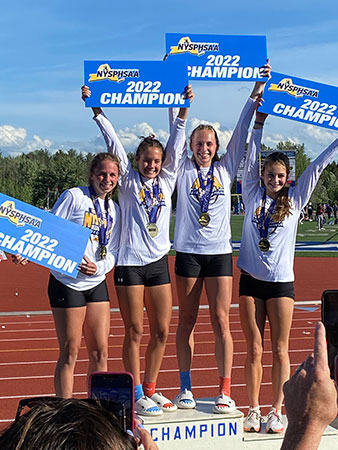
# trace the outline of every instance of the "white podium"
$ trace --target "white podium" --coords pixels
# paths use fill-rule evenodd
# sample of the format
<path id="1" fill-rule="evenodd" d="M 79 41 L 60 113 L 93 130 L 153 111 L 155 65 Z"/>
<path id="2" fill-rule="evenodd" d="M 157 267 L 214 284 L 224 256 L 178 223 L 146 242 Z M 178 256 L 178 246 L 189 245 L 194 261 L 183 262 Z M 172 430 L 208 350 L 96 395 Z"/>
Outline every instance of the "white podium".
<path id="1" fill-rule="evenodd" d="M 253 450 L 279 450 L 283 439 L 283 435 L 269 434 L 265 433 L 265 424 L 262 424 L 262 429 L 260 433 L 247 433 L 243 432 L 243 414 L 238 410 L 231 414 L 214 414 L 212 410 L 214 399 L 198 399 L 196 402 L 196 409 L 190 410 L 180 410 L 170 413 L 165 413 L 161 416 L 157 417 L 143 417 L 145 428 L 149 431 L 160 450 L 174 449 L 195 450 L 203 450 L 207 449 L 214 450 L 242 450 L 246 449 Z M 331 450 L 338 447 L 338 430 L 332 427 L 327 427 L 323 435 L 319 450 Z M 284 415 L 283 419 L 286 429 L 286 418 Z"/>

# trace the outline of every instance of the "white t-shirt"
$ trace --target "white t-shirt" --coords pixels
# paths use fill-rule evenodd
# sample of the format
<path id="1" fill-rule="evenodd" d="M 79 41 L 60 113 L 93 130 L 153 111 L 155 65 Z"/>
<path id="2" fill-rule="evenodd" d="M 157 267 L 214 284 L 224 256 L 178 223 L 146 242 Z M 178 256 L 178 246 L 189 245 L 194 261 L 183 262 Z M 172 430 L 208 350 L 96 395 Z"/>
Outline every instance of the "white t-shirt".
<path id="1" fill-rule="evenodd" d="M 154 181 L 140 176 L 139 172 L 133 169 L 125 151 L 111 123 L 102 113 L 94 118 L 103 135 L 109 152 L 115 155 L 120 159 L 121 175 L 119 181 L 119 202 L 121 210 L 122 224 L 122 230 L 120 248 L 117 265 L 122 266 L 143 266 L 161 259 L 170 249 L 169 231 L 171 215 L 171 196 L 175 187 L 179 162 L 183 152 L 185 141 L 185 120 L 177 118 L 166 147 L 166 157 L 161 170 L 157 178 L 161 192 L 159 198 L 159 206 L 156 223 L 159 233 L 153 238 L 147 230 L 149 220 L 144 199 L 144 183 L 151 191 Z"/>
<path id="2" fill-rule="evenodd" d="M 257 225 L 265 187 L 260 187 L 258 156 L 262 134 L 262 130 L 252 130 L 242 182 L 243 198 L 245 206 L 245 214 L 240 251 L 237 264 L 239 268 L 250 274 L 254 278 L 265 281 L 276 282 L 294 282 L 294 275 L 293 268 L 296 237 L 299 216 L 302 210 L 308 202 L 322 172 L 328 164 L 338 149 L 338 138 L 309 165 L 299 178 L 296 186 L 289 189 L 289 197 L 292 205 L 291 214 L 284 219 L 282 223 L 269 223 L 268 238 L 271 247 L 265 253 L 259 249 L 258 243 L 261 238 Z M 265 208 L 267 210 L 273 200 L 267 196 Z"/>
<path id="3" fill-rule="evenodd" d="M 209 225 L 203 227 L 198 221 L 201 211 L 200 203 L 197 196 L 198 180 L 198 173 L 194 162 L 188 157 L 186 148 L 180 166 L 177 181 L 177 189 L 178 193 L 176 213 L 176 221 L 174 243 L 174 248 L 179 252 L 198 254 L 227 254 L 232 253 L 230 220 L 231 206 L 231 188 L 233 180 L 236 175 L 241 160 L 244 154 L 248 130 L 256 104 L 250 97 L 245 105 L 227 148 L 226 154 L 221 157 L 220 162 L 214 162 L 213 183 L 208 212 L 210 219 Z M 206 176 L 207 170 L 202 175 Z"/>
<path id="4" fill-rule="evenodd" d="M 109 212 L 112 219 L 112 225 L 110 231 L 110 236 L 107 247 L 107 255 L 105 259 L 100 260 L 100 247 L 98 235 L 99 228 L 97 224 L 99 221 L 96 214 L 94 205 L 89 192 L 89 188 L 87 187 L 77 187 L 64 191 L 59 198 L 52 209 L 52 213 L 58 216 L 91 229 L 91 234 L 85 251 L 85 255 L 96 264 L 97 268 L 95 275 L 89 276 L 79 271 L 75 279 L 55 271 L 51 271 L 52 275 L 59 281 L 70 288 L 81 291 L 93 288 L 99 284 L 105 279 L 105 275 L 114 267 L 116 261 L 119 248 L 120 234 L 120 210 L 117 204 L 109 199 Z M 99 199 L 101 210 L 105 217 L 105 213 L 104 200 Z"/>

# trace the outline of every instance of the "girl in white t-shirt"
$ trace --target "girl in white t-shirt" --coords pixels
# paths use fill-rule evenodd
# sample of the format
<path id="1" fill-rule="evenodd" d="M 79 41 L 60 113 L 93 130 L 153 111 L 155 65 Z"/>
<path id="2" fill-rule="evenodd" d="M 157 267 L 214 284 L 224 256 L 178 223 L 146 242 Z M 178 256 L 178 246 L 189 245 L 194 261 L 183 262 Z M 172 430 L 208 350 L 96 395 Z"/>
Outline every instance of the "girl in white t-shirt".
<path id="1" fill-rule="evenodd" d="M 58 216 L 91 229 L 91 234 L 84 254 L 83 261 L 78 267 L 79 273 L 75 279 L 55 271 L 51 271 L 48 289 L 48 293 L 54 319 L 59 346 L 59 355 L 55 371 L 54 380 L 56 396 L 67 398 L 72 397 L 74 377 L 73 376 L 83 334 L 85 339 L 89 359 L 88 376 L 94 371 L 107 371 L 108 347 L 108 341 L 110 326 L 110 308 L 109 297 L 106 281 L 106 275 L 113 267 L 117 259 L 120 239 L 120 210 L 117 204 L 110 199 L 111 195 L 117 184 L 119 172 L 119 160 L 109 153 L 100 153 L 95 156 L 90 167 L 89 186 L 77 187 L 67 190 L 62 193 L 52 209 L 52 213 Z M 19 255 L 14 255 L 13 262 L 24 265 L 28 263 L 27 259 Z"/>
<path id="2" fill-rule="evenodd" d="M 231 413 L 236 409 L 235 404 L 230 395 L 233 346 L 229 323 L 229 314 L 232 295 L 232 253 L 230 219 L 231 203 L 231 187 L 244 153 L 249 125 L 263 90 L 264 82 L 259 82 L 255 87 L 243 110 L 224 155 L 219 159 L 217 154 L 219 147 L 218 135 L 211 125 L 200 125 L 191 133 L 190 146 L 193 156 L 190 160 L 187 154 L 187 148 L 180 165 L 177 181 L 177 201 L 174 246 L 176 253 L 175 271 L 179 308 L 179 320 L 176 338 L 177 355 L 180 374 L 180 392 L 173 401 L 179 408 L 186 409 L 194 408 L 196 404 L 191 389 L 191 377 L 190 373 L 194 347 L 193 333 L 197 318 L 203 285 L 205 286 L 208 299 L 210 316 L 215 336 L 215 353 L 220 380 L 219 394 L 215 401 L 213 409 L 215 413 Z M 271 69 L 268 63 L 263 69 L 263 75 L 268 76 Z"/>
<path id="3" fill-rule="evenodd" d="M 273 401 L 267 420 L 266 431 L 270 433 L 278 433 L 284 430 L 281 415 L 281 408 L 283 397 L 282 388 L 290 373 L 290 364 L 288 352 L 288 342 L 292 319 L 294 302 L 294 282 L 293 263 L 298 220 L 302 210 L 308 202 L 322 172 L 338 149 L 338 138 L 330 146 L 309 165 L 299 178 L 296 186 L 290 188 L 288 182 L 290 166 L 287 156 L 280 152 L 274 152 L 264 160 L 261 176 L 259 174 L 259 153 L 262 130 L 266 115 L 257 111 L 255 124 L 250 140 L 242 183 L 245 212 L 240 252 L 237 265 L 241 269 L 240 288 L 240 318 L 247 344 L 247 355 L 245 365 L 245 374 L 250 406 L 249 412 L 244 422 L 244 431 L 259 432 L 261 427 L 261 416 L 259 404 L 259 395 L 262 378 L 262 359 L 265 321 L 269 319 L 272 351 L 273 355 L 272 376 Z"/>
<path id="4" fill-rule="evenodd" d="M 125 151 L 112 125 L 100 108 L 93 108 L 94 118 L 102 133 L 109 151 L 121 160 L 121 174 L 119 182 L 119 202 L 122 218 L 122 231 L 119 256 L 114 278 L 120 309 L 125 327 L 125 336 L 123 346 L 123 358 L 125 369 L 133 374 L 135 381 L 135 409 L 138 414 L 153 416 L 176 410 L 178 408 L 160 393 L 155 392 L 157 379 L 163 357 L 170 324 L 172 307 L 172 297 L 168 265 L 168 253 L 170 249 L 169 232 L 171 213 L 171 197 L 176 184 L 177 172 L 185 141 L 185 126 L 188 108 L 181 108 L 170 135 L 165 152 L 160 142 L 152 136 L 142 140 L 136 152 L 137 171 L 133 169 Z M 143 383 L 141 385 L 140 364 L 140 347 L 143 330 L 143 310 L 145 306 L 149 321 L 150 337 L 145 356 L 145 371 Z M 90 93 L 89 88 L 85 86 L 81 89 L 83 97 L 88 97 Z M 189 85 L 186 92 L 187 97 L 192 101 L 193 93 Z"/>

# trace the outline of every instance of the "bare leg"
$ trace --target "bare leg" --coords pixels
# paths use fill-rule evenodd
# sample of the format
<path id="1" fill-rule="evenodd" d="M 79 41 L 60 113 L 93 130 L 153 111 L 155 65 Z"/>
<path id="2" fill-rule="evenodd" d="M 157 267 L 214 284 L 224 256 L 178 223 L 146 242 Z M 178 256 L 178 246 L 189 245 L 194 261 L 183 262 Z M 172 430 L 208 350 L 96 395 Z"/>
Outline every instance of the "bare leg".
<path id="1" fill-rule="evenodd" d="M 88 376 L 95 371 L 107 371 L 108 349 L 108 341 L 110 326 L 110 305 L 109 300 L 105 302 L 92 302 L 87 304 L 87 310 L 84 325 L 84 335 L 87 347 L 89 359 Z"/>
<path id="2" fill-rule="evenodd" d="M 150 330 L 150 339 L 148 344 L 145 358 L 146 362 L 145 370 L 144 381 L 149 382 L 156 382 L 162 361 L 168 336 L 172 310 L 172 298 L 171 285 L 169 284 L 156 286 L 145 287 L 145 304 L 149 320 Z"/>
<path id="3" fill-rule="evenodd" d="M 84 323 L 86 311 L 86 307 L 78 307 L 74 308 L 52 308 L 57 336 L 59 345 L 59 355 L 55 371 L 54 378 L 55 392 L 57 397 L 71 398 L 73 390 L 73 378 L 74 370 L 81 343 L 83 323 Z"/>
<path id="4" fill-rule="evenodd" d="M 221 377 L 231 377 L 232 364 L 233 360 L 233 342 L 230 330 L 229 317 L 230 307 L 232 295 L 232 277 L 221 276 L 219 277 L 211 277 L 205 278 L 205 284 L 210 310 L 210 316 L 215 336 L 215 353 L 219 374 Z"/>
<path id="5" fill-rule="evenodd" d="M 245 362 L 245 378 L 249 400 L 249 404 L 252 408 L 259 406 L 259 395 L 263 372 L 262 362 L 264 335 L 264 330 L 266 317 L 265 302 L 259 299 L 247 296 L 241 296 L 239 305 L 240 309 L 240 318 L 243 331 L 245 336 L 247 347 L 247 354 Z"/>
<path id="6" fill-rule="evenodd" d="M 123 344 L 123 359 L 125 369 L 133 374 L 135 382 L 135 386 L 141 384 L 140 369 L 140 345 L 143 332 L 143 309 L 144 285 L 136 285 L 134 286 L 116 286 L 116 290 L 120 309 L 125 328 L 125 336 Z"/>
<path id="7" fill-rule="evenodd" d="M 283 384 L 289 379 L 290 373 L 290 363 L 288 351 L 289 339 L 294 306 L 294 300 L 288 297 L 270 299 L 265 303 L 270 324 L 270 330 L 273 356 L 272 375 L 273 399 L 272 406 L 280 411 L 283 399 L 283 391 L 282 393 Z"/>
<path id="8" fill-rule="evenodd" d="M 176 275 L 176 280 L 179 308 L 179 321 L 176 336 L 176 345 L 179 371 L 190 371 L 194 348 L 193 331 L 197 318 L 201 293 L 203 285 L 203 280 L 196 278 L 187 278 Z"/>

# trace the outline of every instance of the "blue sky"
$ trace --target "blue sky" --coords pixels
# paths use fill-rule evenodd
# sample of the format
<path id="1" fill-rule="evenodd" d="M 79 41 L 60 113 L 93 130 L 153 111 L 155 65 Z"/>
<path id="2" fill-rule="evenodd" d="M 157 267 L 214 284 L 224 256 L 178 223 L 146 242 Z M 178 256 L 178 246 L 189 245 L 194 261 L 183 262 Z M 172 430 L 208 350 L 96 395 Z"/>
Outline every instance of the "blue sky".
<path id="1" fill-rule="evenodd" d="M 247 34 L 266 35 L 270 60 L 275 71 L 338 86 L 338 4 L 336 0 L 283 2 L 237 0 L 230 5 L 223 0 L 208 2 L 197 0 L 163 2 L 151 0 L 118 2 L 103 0 L 99 2 L 63 0 L 31 1 L 18 0 L 17 2 L 6 2 L 2 9 L 0 19 L 0 50 L 1 60 L 0 83 L 0 151 L 6 156 L 48 147 L 51 151 L 74 148 L 80 151 L 103 151 L 104 145 L 89 111 L 80 99 L 80 88 L 83 83 L 83 63 L 84 59 L 149 60 L 161 60 L 165 52 L 165 32 L 220 34 Z M 252 86 L 250 83 L 219 83 L 193 82 L 196 98 L 189 113 L 188 132 L 200 119 L 213 123 L 219 131 L 222 145 L 226 144 Z M 164 140 L 167 136 L 167 113 L 165 109 L 110 108 L 106 111 L 129 151 L 136 148 L 139 135 L 151 131 Z M 329 130 L 269 116 L 263 140 L 273 147 L 278 141 L 288 139 L 305 144 L 308 155 L 312 158 L 327 146 L 338 134 Z"/>

